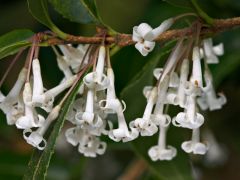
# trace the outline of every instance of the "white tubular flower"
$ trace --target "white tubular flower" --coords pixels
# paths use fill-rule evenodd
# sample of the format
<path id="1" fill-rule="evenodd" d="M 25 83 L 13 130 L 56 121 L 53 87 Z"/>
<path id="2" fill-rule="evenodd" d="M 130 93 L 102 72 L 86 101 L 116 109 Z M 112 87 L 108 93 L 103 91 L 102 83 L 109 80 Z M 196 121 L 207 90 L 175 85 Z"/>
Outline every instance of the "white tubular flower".
<path id="1" fill-rule="evenodd" d="M 165 104 L 171 104 L 176 105 L 178 104 L 177 89 L 176 89 L 179 85 L 179 79 L 177 73 L 176 74 L 173 70 L 172 73 L 170 73 L 170 77 L 166 77 L 169 76 L 169 75 L 165 75 L 165 85 L 165 89 L 169 87 L 170 87 L 167 93 L 165 93 L 164 97 L 162 98 L 162 102 L 163 100 Z M 155 68 L 153 72 L 154 76 L 158 81 L 160 77 L 163 72 L 163 69 L 161 68 Z"/>
<path id="2" fill-rule="evenodd" d="M 155 42 L 148 41 L 144 41 L 142 42 L 138 42 L 135 44 L 135 48 L 140 52 L 142 56 L 147 56 L 149 52 L 150 52 L 154 49 L 155 45 Z"/>
<path id="3" fill-rule="evenodd" d="M 8 114 L 16 103 L 18 102 L 18 98 L 20 95 L 20 93 L 24 84 L 27 74 L 27 69 L 25 68 L 23 68 L 20 73 L 17 80 L 14 85 L 10 92 L 9 92 L 7 96 L 4 96 L 1 92 L 0 109 L 6 114 Z"/>
<path id="4" fill-rule="evenodd" d="M 186 141 L 182 143 L 181 147 L 186 153 L 190 153 L 202 155 L 206 154 L 207 150 L 208 150 L 208 146 L 200 142 L 200 132 L 199 128 L 197 128 L 192 130 L 192 140 L 190 141 Z"/>
<path id="5" fill-rule="evenodd" d="M 52 108 L 54 100 L 55 97 L 57 96 L 72 85 L 74 82 L 77 76 L 75 75 L 74 75 L 57 86 L 49 90 L 44 93 L 39 95 L 35 95 L 34 100 L 33 98 L 32 103 L 36 106 L 38 106 L 45 110 L 45 111 L 50 112 Z"/>
<path id="6" fill-rule="evenodd" d="M 156 146 L 151 147 L 148 152 L 148 154 L 153 161 L 162 160 L 171 160 L 176 156 L 177 152 L 176 148 L 173 147 L 168 145 L 167 147 L 166 144 L 166 137 L 168 125 L 166 126 L 161 126 L 160 124 L 160 129 L 158 145 Z"/>
<path id="7" fill-rule="evenodd" d="M 193 61 L 192 74 L 190 81 L 196 88 L 201 88 L 203 87 L 202 76 L 201 59 L 199 47 L 198 48 L 197 46 L 193 48 L 193 52 L 192 61 Z"/>
<path id="8" fill-rule="evenodd" d="M 66 117 L 67 120 L 74 124 L 76 124 L 75 120 L 75 116 L 77 112 L 83 112 L 85 107 L 85 101 L 86 101 L 84 97 L 82 97 L 80 98 L 75 100 L 72 105 L 71 105 L 67 114 Z"/>
<path id="9" fill-rule="evenodd" d="M 221 109 L 223 105 L 227 102 L 227 100 L 224 94 L 220 93 L 218 94 L 219 96 L 218 98 L 217 96 L 213 86 L 212 77 L 210 71 L 207 69 L 205 69 L 204 76 L 206 84 L 206 86 L 207 87 L 203 88 L 203 95 L 197 99 L 197 101 L 199 105 L 202 110 L 206 110 L 208 109 L 211 111 Z"/>
<path id="10" fill-rule="evenodd" d="M 199 128 L 204 122 L 204 117 L 199 113 L 197 113 L 196 108 L 196 97 L 193 95 L 189 95 L 187 98 L 186 106 L 185 108 L 185 112 L 179 112 L 175 118 L 173 118 L 173 125 L 178 126 L 176 127 L 181 127 L 185 128 L 194 129 Z"/>
<path id="11" fill-rule="evenodd" d="M 174 22 L 174 19 L 172 18 L 170 18 L 166 20 L 161 23 L 159 27 L 155 28 L 149 32 L 144 34 L 143 38 L 149 41 L 151 41 L 155 39 L 161 34 L 170 28 Z"/>
<path id="12" fill-rule="evenodd" d="M 80 64 L 81 65 L 85 51 L 84 53 L 76 48 L 75 48 L 70 45 L 59 45 L 59 47 L 61 50 L 64 56 L 63 57 L 67 64 L 72 68 L 74 72 L 77 72 L 79 68 Z"/>
<path id="13" fill-rule="evenodd" d="M 50 113 L 47 118 L 43 125 L 36 130 L 37 131 L 32 131 L 30 128 L 23 131 L 23 136 L 27 143 L 35 147 L 40 150 L 42 150 L 46 147 L 47 143 L 43 136 L 44 136 L 45 133 L 53 120 L 54 120 L 58 117 L 59 113 L 61 107 L 60 106 L 56 106 Z"/>
<path id="14" fill-rule="evenodd" d="M 77 127 L 70 128 L 66 130 L 65 135 L 67 142 L 68 142 L 74 146 L 78 146 L 76 145 L 80 144 L 84 146 L 89 140 L 89 136 L 91 135 L 87 133 L 87 130 L 83 129 L 79 126 L 75 126 Z"/>
<path id="15" fill-rule="evenodd" d="M 18 100 L 17 104 L 13 105 L 9 110 L 6 115 L 7 123 L 8 125 L 12 125 L 16 123 L 17 119 L 18 119 L 22 116 L 24 116 L 24 105 L 23 100 L 21 94 L 18 99 Z"/>
<path id="16" fill-rule="evenodd" d="M 99 115 L 98 114 L 94 114 L 94 98 L 95 94 L 94 90 L 90 89 L 89 89 L 87 93 L 87 97 L 85 111 L 83 112 L 78 112 L 75 117 L 76 119 L 76 124 L 80 125 L 83 128 L 91 129 L 92 128 L 98 128 L 102 126 L 103 125 L 103 121 Z"/>
<path id="17" fill-rule="evenodd" d="M 113 68 L 108 68 L 107 71 L 107 75 L 110 83 L 107 89 L 107 96 L 106 100 L 103 100 L 99 101 L 99 105 L 102 110 L 104 110 L 104 112 L 110 114 L 115 113 L 117 114 L 118 122 L 118 127 L 117 129 L 113 129 L 111 122 L 109 122 L 110 130 L 108 134 L 111 139 L 118 142 L 122 140 L 124 142 L 130 141 L 134 139 L 138 136 L 138 132 L 136 129 L 132 129 L 131 132 L 129 132 L 125 118 L 123 112 L 126 106 L 124 102 L 122 101 L 124 105 L 124 109 L 119 99 L 117 98 L 116 98 L 114 82 L 114 73 L 112 69 Z"/>
<path id="18" fill-rule="evenodd" d="M 152 121 L 151 116 L 154 104 L 156 103 L 157 95 L 157 87 L 154 87 L 151 91 L 148 98 L 147 99 L 147 104 L 142 118 L 138 118 L 130 123 L 130 128 L 135 128 L 140 132 L 142 136 L 151 136 L 156 133 L 158 129 L 156 125 Z"/>
<path id="19" fill-rule="evenodd" d="M 122 108 L 120 108 L 118 112 L 117 110 L 118 126 L 118 128 L 116 129 L 112 129 L 112 125 L 109 121 L 110 130 L 108 134 L 109 137 L 113 140 L 117 142 L 121 141 L 126 142 L 131 141 L 137 138 L 139 134 L 138 130 L 132 127 L 130 132 L 129 130 L 125 119 Z"/>
<path id="20" fill-rule="evenodd" d="M 224 50 L 223 45 L 221 42 L 219 45 L 213 47 L 213 45 L 212 38 L 207 38 L 209 39 L 204 39 L 203 41 L 203 45 L 204 53 L 207 63 L 211 64 L 215 64 L 219 63 L 219 60 L 217 56 L 220 56 L 224 54 Z"/>
<path id="21" fill-rule="evenodd" d="M 44 90 L 42 78 L 41 73 L 40 64 L 38 59 L 34 59 L 32 62 L 33 79 L 33 90 L 32 101 L 35 102 L 38 97 L 43 94 Z"/>
<path id="22" fill-rule="evenodd" d="M 164 107 L 166 100 L 164 100 L 168 97 L 166 97 L 169 81 L 169 77 L 170 76 L 166 75 L 164 80 L 159 84 L 158 90 L 158 94 L 156 103 L 153 114 L 151 116 L 152 121 L 157 125 L 163 126 L 167 126 L 171 123 L 171 119 L 167 114 L 163 114 Z"/>
<path id="23" fill-rule="evenodd" d="M 95 89 L 97 91 L 103 90 L 107 88 L 109 84 L 109 80 L 103 72 L 104 72 L 104 67 L 106 54 L 106 50 L 104 46 L 101 46 L 99 50 L 98 58 L 96 67 L 96 71 L 93 72 L 86 75 L 83 79 L 84 83 L 87 87 L 91 89 Z"/>
<path id="24" fill-rule="evenodd" d="M 180 76 L 180 81 L 177 94 L 178 99 L 178 103 L 180 107 L 184 108 L 186 103 L 185 86 L 187 82 L 189 73 L 189 61 L 188 59 L 184 59 L 181 65 Z"/>
<path id="25" fill-rule="evenodd" d="M 59 68 L 63 73 L 66 79 L 67 79 L 73 76 L 73 74 L 70 68 L 69 69 L 69 65 L 67 64 L 62 56 L 58 55 L 57 58 L 57 63 Z"/>
<path id="26" fill-rule="evenodd" d="M 173 71 L 170 75 L 169 86 L 170 87 L 171 87 L 175 88 L 179 86 L 179 78 L 176 72 Z M 155 68 L 153 72 L 153 74 L 156 79 L 156 80 L 160 80 L 159 79 L 163 72 L 163 68 Z"/>
<path id="27" fill-rule="evenodd" d="M 149 52 L 151 52 L 154 48 L 156 43 L 143 38 L 149 33 L 151 33 L 152 29 L 147 23 L 142 23 L 138 26 L 134 26 L 133 29 L 133 33 L 132 37 L 133 41 L 136 41 L 135 47 L 143 56 L 147 56 Z"/>
<path id="28" fill-rule="evenodd" d="M 126 105 L 123 100 L 122 102 L 125 108 L 122 108 L 122 105 L 118 98 L 116 98 L 115 88 L 114 81 L 114 73 L 112 68 L 108 68 L 107 71 L 107 76 L 109 80 L 109 86 L 107 88 L 107 95 L 106 100 L 100 100 L 99 102 L 99 106 L 104 112 L 108 114 L 113 113 L 119 112 L 121 108 L 121 111 L 124 111 L 126 107 Z"/>
<path id="29" fill-rule="evenodd" d="M 43 116 L 39 115 L 38 116 L 35 110 L 32 106 L 28 105 L 25 105 L 25 109 L 24 116 L 21 116 L 21 117 L 17 119 L 16 124 L 17 128 L 22 129 L 29 129 L 33 127 L 38 127 L 42 126 L 45 120 Z"/>
<path id="30" fill-rule="evenodd" d="M 88 143 L 87 143 L 84 145 L 79 144 L 78 149 L 78 151 L 84 155 L 84 156 L 89 157 L 96 157 L 97 155 L 101 155 L 105 153 L 107 145 L 105 142 L 101 141 L 100 140 L 98 137 L 94 136 L 90 136 L 89 139 Z"/>
<path id="31" fill-rule="evenodd" d="M 87 157 L 96 157 L 98 153 L 100 155 L 104 154 L 104 153 L 106 149 L 106 144 L 105 142 L 101 142 L 99 138 L 94 135 L 92 135 L 89 131 L 78 126 L 77 127 L 71 128 L 68 129 L 65 133 L 66 138 L 68 142 L 74 146 L 80 145 L 78 147 L 78 151 Z"/>
<path id="32" fill-rule="evenodd" d="M 32 90 L 29 82 L 26 82 L 24 88 L 23 93 L 24 111 L 24 116 L 21 116 L 18 120 L 17 118 L 16 124 L 17 128 L 22 129 L 29 129 L 33 127 L 40 127 L 43 123 L 45 120 L 41 115 L 37 115 L 36 111 L 35 110 L 32 105 Z"/>

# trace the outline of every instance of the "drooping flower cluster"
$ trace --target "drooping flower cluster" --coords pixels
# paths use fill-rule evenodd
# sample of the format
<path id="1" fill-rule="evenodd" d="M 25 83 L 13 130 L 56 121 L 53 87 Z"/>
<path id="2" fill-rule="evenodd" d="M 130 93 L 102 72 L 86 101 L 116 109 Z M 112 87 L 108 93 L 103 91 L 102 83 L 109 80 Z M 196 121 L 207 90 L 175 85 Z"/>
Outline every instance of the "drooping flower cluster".
<path id="1" fill-rule="evenodd" d="M 124 111 L 127 108 L 125 102 L 118 99 L 115 92 L 115 79 L 113 70 L 111 66 L 109 51 L 109 47 L 104 45 L 99 46 L 95 45 L 80 45 L 77 47 L 70 45 L 60 45 L 57 47 L 52 47 L 55 53 L 58 66 L 64 75 L 64 77 L 58 85 L 48 90 L 44 89 L 37 49 L 31 48 L 26 66 L 22 69 L 15 84 L 10 92 L 6 96 L 0 92 L 0 108 L 6 115 L 8 124 L 11 125 L 15 124 L 17 128 L 23 129 L 23 138 L 30 144 L 42 151 L 46 146 L 47 142 L 44 137 L 51 124 L 58 116 L 61 108 L 61 103 L 56 105 L 55 100 L 57 96 L 67 89 L 73 86 L 74 83 L 78 81 L 78 73 L 87 66 L 92 67 L 88 73 L 82 78 L 83 82 L 78 91 L 76 98 L 72 104 L 66 118 L 73 126 L 69 128 L 65 131 L 66 140 L 71 144 L 78 147 L 78 151 L 85 156 L 90 157 L 95 157 L 102 154 L 106 151 L 107 143 L 101 140 L 101 136 L 107 136 L 114 141 L 119 142 L 127 142 L 136 139 L 139 135 L 144 136 L 151 136 L 159 132 L 158 144 L 149 149 L 148 154 L 153 161 L 162 160 L 172 160 L 177 154 L 176 148 L 167 144 L 167 134 L 168 128 L 172 125 L 193 130 L 191 140 L 182 143 L 181 147 L 186 153 L 201 154 L 206 154 L 210 144 L 201 142 L 200 128 L 204 123 L 205 119 L 199 110 L 216 110 L 221 108 L 226 102 L 225 96 L 221 93 L 217 94 L 214 89 L 212 76 L 207 64 L 215 64 L 219 62 L 218 56 L 223 55 L 223 44 L 213 46 L 212 39 L 205 39 L 198 45 L 193 46 L 192 40 L 187 45 L 183 39 L 181 39 L 171 53 L 164 67 L 154 69 L 153 74 L 157 82 L 156 86 L 147 86 L 143 89 L 143 93 L 147 101 L 146 107 L 142 117 L 137 118 L 129 123 L 125 120 Z M 133 40 L 136 41 L 135 48 L 144 56 L 154 49 L 155 44 L 154 40 L 162 33 L 168 29 L 173 23 L 174 19 L 168 19 L 158 27 L 154 29 L 147 24 L 143 23 L 133 28 Z M 174 106 L 178 106 L 183 109 L 175 117 L 171 117 L 166 113 L 169 105 Z"/>
<path id="2" fill-rule="evenodd" d="M 175 126 L 190 129 L 192 130 L 192 139 L 182 143 L 181 147 L 186 153 L 200 154 L 202 155 L 206 153 L 209 147 L 209 143 L 202 143 L 200 140 L 200 127 L 204 124 L 204 119 L 203 115 L 199 113 L 199 106 L 201 110 L 216 110 L 221 108 L 226 102 L 226 98 L 222 93 L 216 94 L 213 85 L 212 76 L 207 64 L 213 64 L 218 63 L 218 56 L 223 54 L 223 45 L 221 44 L 213 47 L 212 39 L 204 39 L 200 47 L 195 45 L 192 50 L 192 55 L 190 58 L 183 54 L 185 48 L 182 41 L 177 44 L 169 58 L 164 68 L 156 68 L 153 73 L 158 81 L 158 85 L 154 87 L 146 86 L 143 91 L 144 94 L 147 99 L 147 104 L 142 118 L 138 118 L 130 123 L 130 126 L 137 129 L 142 136 L 151 136 L 159 130 L 159 138 L 158 145 L 151 147 L 148 152 L 150 157 L 153 161 L 160 160 L 170 160 L 176 156 L 176 148 L 166 145 L 166 136 L 167 130 L 171 123 Z M 172 118 L 164 112 L 166 105 L 177 105 L 183 109 L 183 112 L 179 112 L 176 116 Z M 204 68 L 202 70 L 202 64 Z"/>
<path id="3" fill-rule="evenodd" d="M 59 85 L 48 90 L 44 89 L 43 83 L 40 64 L 39 60 L 36 56 L 38 50 L 33 48 L 29 50 L 33 53 L 32 54 L 27 61 L 28 61 L 29 66 L 22 69 L 20 73 L 16 82 L 10 92 L 5 96 L 1 93 L 0 109 L 6 114 L 7 120 L 8 125 L 15 125 L 19 129 L 23 129 L 23 136 L 26 141 L 33 146 L 41 150 L 45 148 L 47 143 L 44 137 L 45 133 L 49 127 L 52 121 L 56 119 L 62 106 L 58 105 L 54 106 L 54 102 L 56 97 L 64 91 L 71 86 L 76 79 L 76 75 L 72 74 L 72 65 L 71 58 L 66 56 L 62 56 L 58 54 L 58 64 L 60 68 L 63 72 L 66 77 L 61 81 Z M 75 64 L 74 68 L 79 68 L 80 64 Z M 48 114 L 47 116 L 44 114 Z"/>
<path id="4" fill-rule="evenodd" d="M 95 67 L 92 72 L 88 73 L 83 79 L 83 85 L 81 95 L 81 97 L 77 99 L 72 106 L 67 118 L 76 127 L 69 128 L 65 134 L 68 142 L 74 146 L 78 146 L 78 151 L 86 156 L 93 157 L 104 153 L 106 149 L 106 143 L 100 140 L 100 135 L 107 135 L 113 140 L 117 142 L 121 141 L 125 142 L 130 141 L 134 139 L 138 136 L 138 132 L 133 129 L 129 130 L 123 113 L 126 107 L 125 103 L 117 98 L 115 93 L 114 78 L 114 73 L 110 63 L 109 54 L 109 49 L 102 45 L 99 49 Z M 111 121 L 107 121 L 108 114 L 116 114 L 118 127 L 113 129 L 113 124 Z M 109 128 L 106 126 L 109 125 Z"/>

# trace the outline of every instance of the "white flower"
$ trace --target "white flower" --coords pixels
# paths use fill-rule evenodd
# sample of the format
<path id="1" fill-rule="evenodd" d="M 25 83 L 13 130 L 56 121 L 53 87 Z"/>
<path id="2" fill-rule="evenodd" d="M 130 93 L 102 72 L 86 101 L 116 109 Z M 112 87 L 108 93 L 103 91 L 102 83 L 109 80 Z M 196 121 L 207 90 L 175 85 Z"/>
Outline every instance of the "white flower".
<path id="1" fill-rule="evenodd" d="M 73 76 L 73 74 L 68 64 L 65 62 L 63 57 L 59 55 L 58 57 L 57 55 L 57 63 L 59 68 L 63 73 L 66 79 L 71 78 L 69 77 Z"/>
<path id="2" fill-rule="evenodd" d="M 176 74 L 173 70 L 171 74 L 170 73 L 169 87 L 171 87 L 175 88 L 179 86 L 179 78 L 177 74 L 177 72 Z M 156 79 L 156 80 L 160 79 L 160 77 L 163 73 L 163 68 L 155 68 L 153 72 L 153 74 Z"/>
<path id="3" fill-rule="evenodd" d="M 46 147 L 47 143 L 43 136 L 46 132 L 52 121 L 56 119 L 58 117 L 59 113 L 61 107 L 60 106 L 56 106 L 50 113 L 47 118 L 45 122 L 43 123 L 41 127 L 39 127 L 36 131 L 32 131 L 30 128 L 23 131 L 23 136 L 27 143 L 32 145 L 40 150 L 42 150 Z"/>
<path id="4" fill-rule="evenodd" d="M 89 139 L 88 143 L 84 145 L 79 144 L 78 149 L 78 151 L 84 155 L 84 156 L 89 157 L 96 157 L 97 155 L 101 155 L 105 153 L 107 145 L 105 142 L 101 141 L 100 140 L 99 138 L 95 136 L 91 136 Z"/>
<path id="5" fill-rule="evenodd" d="M 20 117 L 16 120 L 16 124 L 17 128 L 22 129 L 29 129 L 33 127 L 38 127 L 42 126 L 45 120 L 43 116 L 37 114 L 37 113 L 34 108 L 28 105 L 25 105 L 24 114 L 24 115 Z"/>
<path id="6" fill-rule="evenodd" d="M 33 102 L 37 100 L 39 96 L 43 94 L 44 90 L 42 78 L 41 73 L 40 64 L 38 59 L 34 59 L 32 62 L 32 66 L 33 78 L 33 91 L 32 100 Z"/>
<path id="7" fill-rule="evenodd" d="M 104 154 L 104 153 L 106 149 L 106 144 L 105 142 L 101 142 L 99 138 L 94 135 L 92 135 L 89 131 L 78 126 L 75 127 L 71 128 L 70 128 L 66 130 L 65 135 L 68 142 L 74 146 L 77 146 L 78 144 L 78 149 L 80 153 L 87 157 L 96 157 L 98 153 L 99 155 Z"/>
<path id="8" fill-rule="evenodd" d="M 176 126 L 185 128 L 194 129 L 199 128 L 204 122 L 204 117 L 199 113 L 197 113 L 196 109 L 196 107 L 197 109 L 195 100 L 197 98 L 193 95 L 189 95 L 187 98 L 186 106 L 185 108 L 185 112 L 179 112 L 175 118 L 173 118 L 173 124 Z"/>
<path id="9" fill-rule="evenodd" d="M 66 119 L 72 123 L 74 124 L 76 123 L 75 120 L 75 116 L 77 112 L 83 112 L 85 107 L 85 101 L 86 101 L 84 97 L 82 97 L 77 99 L 76 99 L 70 107 L 68 112 L 66 116 Z"/>
<path id="10" fill-rule="evenodd" d="M 10 92 L 9 92 L 7 96 L 5 96 L 1 93 L 0 109 L 6 114 L 10 112 L 13 107 L 18 101 L 18 97 L 20 96 L 20 93 L 24 84 L 27 74 L 27 69 L 23 68 L 20 73 L 17 80 L 14 85 Z"/>
<path id="11" fill-rule="evenodd" d="M 157 87 L 154 87 L 151 91 L 148 98 L 147 99 L 147 104 L 142 118 L 138 118 L 130 123 L 130 128 L 135 128 L 140 132 L 142 136 L 151 136 L 156 133 L 158 129 L 156 125 L 152 121 L 151 116 L 154 104 L 156 103 L 157 95 Z"/>
<path id="12" fill-rule="evenodd" d="M 187 82 L 189 73 L 189 61 L 188 59 L 184 59 L 181 65 L 180 77 L 180 81 L 177 94 L 178 99 L 178 103 L 180 107 L 184 108 L 185 106 L 186 101 L 185 86 Z"/>
<path id="13" fill-rule="evenodd" d="M 211 75 L 210 71 L 207 69 L 205 69 L 204 76 L 206 84 L 206 86 L 207 87 L 203 88 L 203 92 L 202 96 L 197 99 L 197 101 L 199 105 L 202 110 L 206 110 L 209 108 L 210 111 L 217 110 L 217 109 L 221 109 L 223 105 L 227 102 L 226 98 L 223 93 L 218 93 L 219 97 L 218 98 L 214 89 Z"/>
<path id="14" fill-rule="evenodd" d="M 87 74 L 83 79 L 84 83 L 88 88 L 93 89 L 93 88 L 97 91 L 103 90 L 107 88 L 109 84 L 109 80 L 103 72 L 104 72 L 104 65 L 106 54 L 106 50 L 104 46 L 101 46 L 99 50 L 98 60 L 97 61 L 96 70 L 94 72 L 90 73 Z"/>
<path id="15" fill-rule="evenodd" d="M 59 45 L 59 47 L 61 50 L 64 56 L 63 57 L 67 64 L 72 68 L 74 72 L 78 72 L 79 69 L 81 64 L 82 64 L 83 57 L 85 53 L 85 49 L 84 51 L 80 50 L 77 48 L 75 48 L 70 45 Z"/>
<path id="16" fill-rule="evenodd" d="M 33 105 L 36 106 L 40 107 L 46 111 L 49 112 L 51 111 L 53 105 L 54 99 L 57 96 L 72 85 L 76 79 L 77 76 L 75 75 L 73 76 L 61 83 L 57 86 L 41 94 L 33 95 L 35 97 L 32 100 Z"/>
<path id="17" fill-rule="evenodd" d="M 176 156 L 177 152 L 176 148 L 173 147 L 168 145 L 167 147 L 166 144 L 166 139 L 167 129 L 169 125 L 169 122 L 167 125 L 165 122 L 165 125 L 161 125 L 159 126 L 160 130 L 159 136 L 158 145 L 154 146 L 149 149 L 148 154 L 153 161 L 162 160 L 171 160 Z"/>
<path id="18" fill-rule="evenodd" d="M 135 44 L 135 48 L 140 52 L 142 56 L 147 56 L 149 52 L 150 52 L 154 49 L 155 45 L 155 42 L 148 41 L 144 41 L 142 42 L 140 41 Z"/>
<path id="19" fill-rule="evenodd" d="M 161 34 L 170 28 L 174 22 L 174 19 L 172 18 L 170 18 L 166 20 L 161 23 L 159 27 L 155 28 L 149 32 L 147 33 L 145 33 L 144 37 L 143 35 L 144 39 L 145 39 L 149 41 L 151 41 L 155 39 Z"/>
<path id="20" fill-rule="evenodd" d="M 131 141 L 137 138 L 139 134 L 138 130 L 134 128 L 130 127 L 131 129 L 131 131 L 129 131 L 124 115 L 122 109 L 120 109 L 117 113 L 118 124 L 118 128 L 113 130 L 112 125 L 109 121 L 110 130 L 108 134 L 109 137 L 113 140 L 117 142 L 121 141 L 122 140 L 124 142 Z"/>
<path id="21" fill-rule="evenodd" d="M 142 23 L 138 26 L 134 26 L 133 29 L 133 33 L 132 37 L 133 41 L 136 41 L 135 47 L 143 56 L 147 56 L 149 52 L 150 52 L 154 49 L 155 45 L 155 42 L 149 41 L 145 39 L 144 40 L 145 35 L 146 35 L 152 31 L 152 28 L 146 23 Z"/>
<path id="22" fill-rule="evenodd" d="M 103 125 L 103 121 L 99 115 L 94 113 L 94 97 L 95 95 L 94 90 L 90 89 L 89 89 L 87 93 L 87 97 L 85 111 L 83 112 L 78 112 L 75 117 L 76 119 L 76 123 L 84 128 L 98 128 L 102 126 Z"/>
<path id="23" fill-rule="evenodd" d="M 195 46 L 193 49 L 192 61 L 193 61 L 192 71 L 192 75 L 190 79 L 190 82 L 197 88 L 201 88 L 203 87 L 202 76 L 201 59 L 199 47 Z"/>
<path id="24" fill-rule="evenodd" d="M 85 145 L 89 139 L 89 137 L 87 137 L 91 134 L 87 134 L 87 130 L 83 129 L 79 126 L 78 126 L 71 128 L 67 129 L 65 133 L 65 138 L 66 136 L 67 142 L 68 142 L 74 146 L 77 146 L 80 142 L 80 144 Z"/>
<path id="25" fill-rule="evenodd" d="M 135 47 L 143 56 L 147 56 L 149 52 L 150 52 L 154 49 L 155 45 L 155 42 L 152 41 L 155 39 L 161 34 L 165 31 L 170 28 L 174 21 L 172 18 L 171 18 L 162 22 L 161 25 L 154 29 L 151 26 L 146 23 L 142 23 L 138 26 L 134 26 L 133 29 L 132 41 L 136 41 Z"/>
<path id="26" fill-rule="evenodd" d="M 190 153 L 203 155 L 207 152 L 208 148 L 208 146 L 200 142 L 200 132 L 199 128 L 197 128 L 192 130 L 192 140 L 190 141 L 186 141 L 182 143 L 181 147 L 185 152 Z"/>
<path id="27" fill-rule="evenodd" d="M 213 47 L 213 45 L 212 38 L 207 38 L 209 39 L 204 39 L 203 42 L 204 55 L 207 62 L 207 63 L 211 64 L 215 64 L 219 63 L 219 60 L 217 56 L 220 56 L 224 54 L 224 50 L 223 45 L 221 42 L 219 45 Z"/>

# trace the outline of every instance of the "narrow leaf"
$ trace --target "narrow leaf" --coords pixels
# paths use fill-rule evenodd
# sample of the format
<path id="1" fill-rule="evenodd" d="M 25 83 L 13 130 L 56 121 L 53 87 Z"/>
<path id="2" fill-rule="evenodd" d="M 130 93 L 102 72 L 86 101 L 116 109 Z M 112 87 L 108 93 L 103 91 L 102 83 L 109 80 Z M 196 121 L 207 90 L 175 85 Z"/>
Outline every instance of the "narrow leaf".
<path id="1" fill-rule="evenodd" d="M 47 174 L 47 172 L 52 155 L 53 155 L 56 142 L 56 140 L 63 126 L 65 121 L 65 117 L 68 111 L 70 106 L 73 102 L 75 98 L 79 88 L 81 81 L 78 84 L 71 93 L 64 104 L 62 108 L 58 118 L 55 123 L 53 128 L 50 133 L 48 140 L 47 145 L 43 152 L 36 149 L 34 150 L 31 158 L 28 165 L 28 168 L 25 174 L 23 179 L 27 180 L 30 179 L 45 179 Z"/>
<path id="2" fill-rule="evenodd" d="M 33 16 L 36 19 L 41 23 L 48 27 L 49 28 L 54 32 L 58 34 L 61 38 L 65 39 L 67 35 L 58 28 L 52 21 L 49 16 L 48 11 L 48 7 L 47 0 L 27 0 L 28 4 L 28 8 L 30 12 Z"/>
<path id="3" fill-rule="evenodd" d="M 22 48 L 29 46 L 31 44 L 30 39 L 34 34 L 31 30 L 25 29 L 18 29 L 20 30 L 15 30 L 1 36 L 0 37 L 0 59 L 1 59 L 9 55 L 11 55 L 17 52 Z"/>
<path id="4" fill-rule="evenodd" d="M 60 14 L 62 14 L 62 16 L 74 22 L 86 24 L 89 23 L 98 23 L 101 21 L 98 14 L 96 5 L 95 0 L 67 0 L 69 1 L 63 0 L 49 0 L 49 1 Z"/>
<path id="5" fill-rule="evenodd" d="M 176 179 L 181 180 L 188 180 L 192 179 L 191 172 L 190 164 L 187 156 L 184 152 L 179 149 L 178 154 L 172 161 L 161 161 L 153 162 L 148 156 L 148 151 L 150 147 L 156 145 L 158 141 L 158 134 L 151 137 L 140 137 L 136 140 L 131 143 L 133 150 L 147 162 L 151 170 L 155 175 L 159 179 L 167 179 L 172 180 Z M 127 107 L 125 115 L 128 120 L 133 120 L 138 117 L 142 116 L 144 109 L 146 105 L 146 100 L 143 95 L 142 91 L 144 86 L 148 86 L 153 84 L 153 70 L 158 64 L 160 60 L 165 60 L 170 51 L 168 49 L 172 46 L 168 46 L 162 49 L 160 53 L 156 55 L 151 59 L 149 61 L 144 67 L 130 82 L 128 86 L 125 87 L 121 93 L 121 98 L 125 100 Z M 169 129 L 167 142 L 172 145 L 176 147 L 180 147 L 183 140 L 182 133 L 181 129 L 171 126 Z"/>

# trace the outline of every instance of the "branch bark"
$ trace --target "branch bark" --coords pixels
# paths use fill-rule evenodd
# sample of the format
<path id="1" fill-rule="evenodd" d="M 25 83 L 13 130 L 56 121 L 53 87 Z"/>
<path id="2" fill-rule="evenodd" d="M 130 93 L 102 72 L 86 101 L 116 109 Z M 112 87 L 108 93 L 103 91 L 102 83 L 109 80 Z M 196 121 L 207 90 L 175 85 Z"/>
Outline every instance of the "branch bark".
<path id="1" fill-rule="evenodd" d="M 229 30 L 235 27 L 240 26 L 240 17 L 234 17 L 236 18 L 222 19 L 216 19 L 213 21 L 213 25 L 210 27 L 202 27 L 201 32 L 201 36 L 207 36 L 211 35 L 212 36 L 216 34 L 224 31 Z M 67 44 L 69 43 L 74 44 L 100 44 L 104 40 L 103 37 L 88 37 L 78 36 L 68 35 L 67 39 L 65 40 L 60 39 L 55 37 L 51 37 L 44 42 L 48 45 Z M 157 38 L 154 40 L 157 42 L 164 42 L 164 41 L 176 39 L 185 35 L 190 36 L 194 33 L 193 29 L 189 27 L 189 28 L 170 30 L 163 33 Z M 121 46 L 127 46 L 135 44 L 135 43 L 132 39 L 132 35 L 130 34 L 118 34 L 114 36 L 109 36 L 105 38 L 105 42 L 109 44 L 115 44 Z"/>

